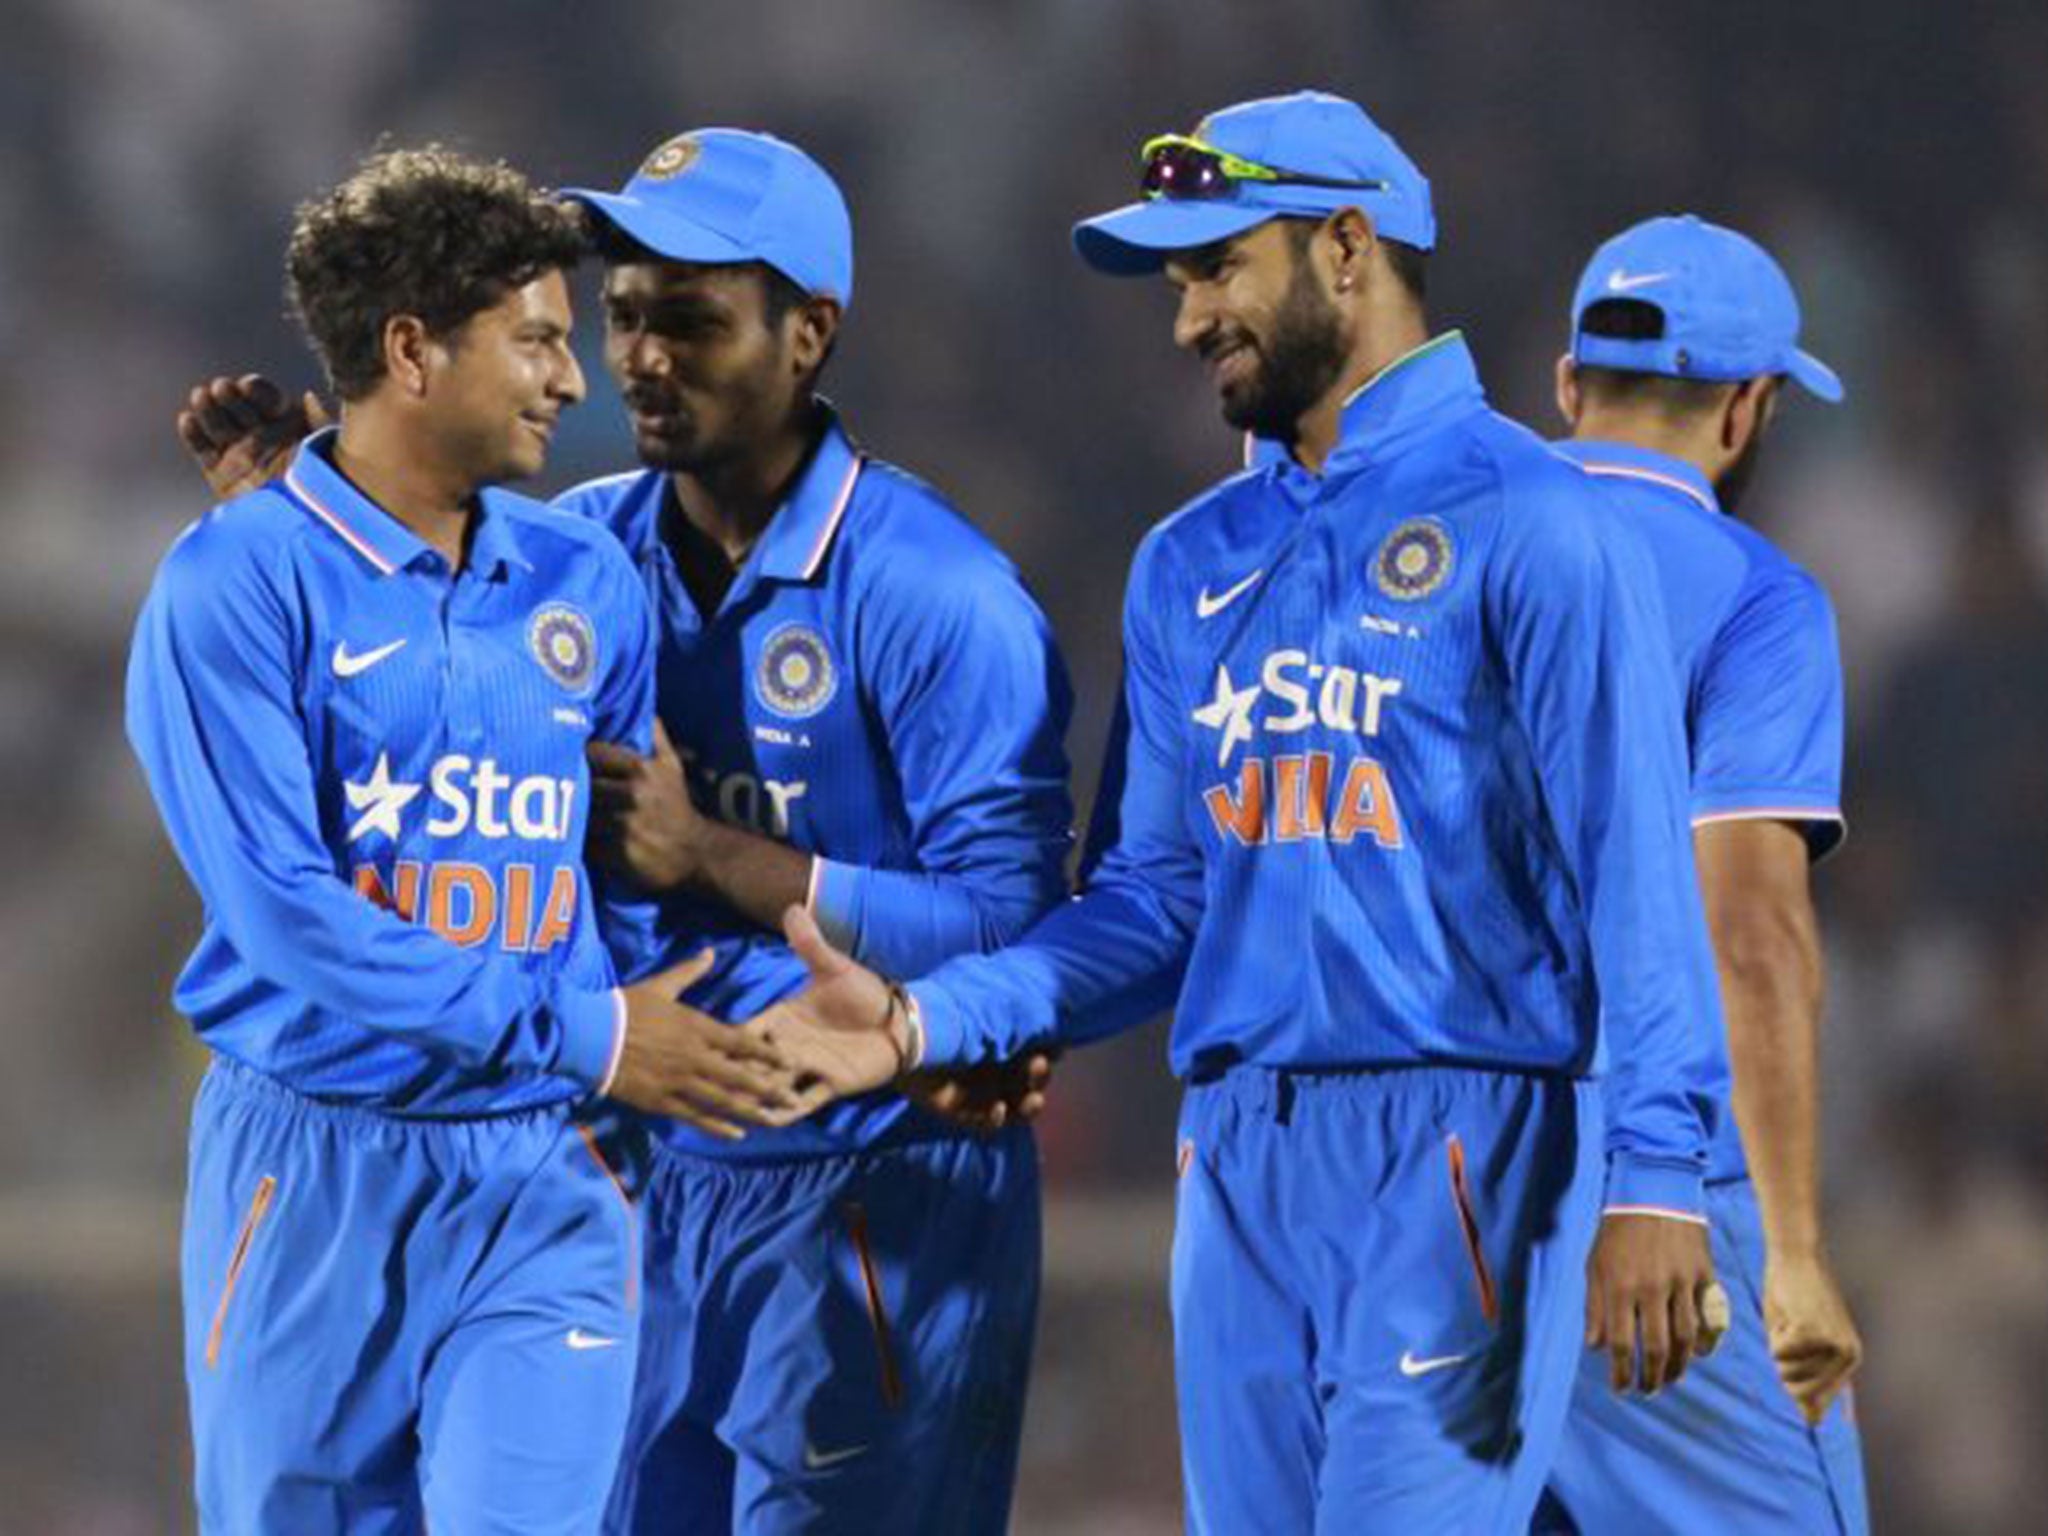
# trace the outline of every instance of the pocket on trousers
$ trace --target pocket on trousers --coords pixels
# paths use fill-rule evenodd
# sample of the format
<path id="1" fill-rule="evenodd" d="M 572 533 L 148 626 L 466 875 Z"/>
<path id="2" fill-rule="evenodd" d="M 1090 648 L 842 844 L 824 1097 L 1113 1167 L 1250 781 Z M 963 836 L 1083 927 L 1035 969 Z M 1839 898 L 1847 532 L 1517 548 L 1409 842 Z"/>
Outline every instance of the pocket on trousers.
<path id="1" fill-rule="evenodd" d="M 855 1257 L 878 1358 L 880 1389 L 885 1406 L 893 1410 L 902 1404 L 903 1388 L 887 1306 L 869 1241 L 865 1209 L 858 1201 L 846 1201 L 840 1212 Z"/>
<path id="2" fill-rule="evenodd" d="M 248 1206 L 233 1246 L 208 1335 L 204 1359 L 208 1369 L 217 1369 L 222 1351 L 225 1328 L 236 1290 L 262 1227 L 276 1198 L 277 1179 L 267 1174 L 260 1180 Z"/>
<path id="3" fill-rule="evenodd" d="M 1473 1273 L 1483 1317 L 1489 1326 L 1499 1326 L 1499 1301 L 1494 1279 L 1485 1254 L 1481 1232 L 1472 1201 L 1466 1173 L 1466 1161 L 1461 1139 L 1454 1133 L 1447 1137 L 1446 1144 L 1450 1194 Z"/>

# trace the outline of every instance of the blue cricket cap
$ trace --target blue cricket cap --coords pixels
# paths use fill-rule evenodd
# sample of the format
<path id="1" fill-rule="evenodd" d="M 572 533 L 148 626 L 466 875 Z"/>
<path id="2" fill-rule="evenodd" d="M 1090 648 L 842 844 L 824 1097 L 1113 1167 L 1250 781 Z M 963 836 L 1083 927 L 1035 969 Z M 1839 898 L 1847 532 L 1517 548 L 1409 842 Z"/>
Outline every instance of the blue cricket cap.
<path id="1" fill-rule="evenodd" d="M 1596 251 L 1580 279 L 1573 301 L 1572 356 L 1578 364 L 1712 381 L 1734 381 L 1775 374 L 1787 374 L 1821 399 L 1835 403 L 1844 397 L 1844 386 L 1834 370 L 1797 346 L 1802 315 L 1790 280 L 1767 252 L 1747 236 L 1689 215 L 1649 218 L 1609 240 Z M 1636 340 L 1587 335 L 1582 330 L 1584 316 L 1593 303 L 1622 298 L 1655 307 L 1665 319 L 1659 338 Z"/>
<path id="2" fill-rule="evenodd" d="M 808 294 L 831 297 L 850 307 L 853 283 L 852 228 L 846 201 L 830 175 L 812 158 L 792 144 L 765 133 L 725 128 L 708 128 L 681 133 L 658 146 L 617 194 L 581 188 L 564 189 L 562 196 L 589 207 L 633 239 L 664 257 L 683 262 L 721 264 L 761 261 L 778 270 Z"/>
<path id="3" fill-rule="evenodd" d="M 1348 206 L 1366 211 L 1380 236 L 1426 250 L 1434 248 L 1436 229 L 1428 181 L 1391 136 L 1376 125 L 1356 103 L 1328 93 L 1305 91 L 1232 105 L 1206 117 L 1189 137 L 1270 170 L 1326 180 L 1385 183 L 1381 188 L 1328 187 L 1246 179 L 1233 182 L 1229 196 L 1208 198 L 1152 197 L 1081 222 L 1073 229 L 1074 246 L 1090 265 L 1111 275 L 1132 276 L 1158 272 L 1170 252 L 1204 246 L 1278 217 L 1322 218 Z"/>

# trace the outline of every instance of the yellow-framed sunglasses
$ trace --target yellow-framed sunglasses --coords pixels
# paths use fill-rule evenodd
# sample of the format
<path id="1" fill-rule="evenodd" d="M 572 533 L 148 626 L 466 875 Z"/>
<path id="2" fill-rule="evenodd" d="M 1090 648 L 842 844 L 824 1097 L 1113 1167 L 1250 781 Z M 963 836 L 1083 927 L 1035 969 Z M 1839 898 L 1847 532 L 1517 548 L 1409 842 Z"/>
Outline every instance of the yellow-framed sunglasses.
<path id="1" fill-rule="evenodd" d="M 1238 183 L 1245 182 L 1368 191 L 1388 191 L 1391 185 L 1383 179 L 1350 180 L 1321 177 L 1267 166 L 1241 157 L 1190 135 L 1169 133 L 1153 137 L 1141 147 L 1141 193 L 1146 199 L 1210 200 L 1234 197 Z"/>

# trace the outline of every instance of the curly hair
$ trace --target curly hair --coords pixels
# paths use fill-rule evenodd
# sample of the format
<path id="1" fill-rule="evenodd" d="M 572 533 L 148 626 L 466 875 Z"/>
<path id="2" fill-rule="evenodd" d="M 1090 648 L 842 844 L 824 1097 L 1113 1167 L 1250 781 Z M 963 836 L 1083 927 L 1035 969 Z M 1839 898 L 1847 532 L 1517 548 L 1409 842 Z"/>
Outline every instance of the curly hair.
<path id="1" fill-rule="evenodd" d="M 590 250 L 586 225 L 577 210 L 537 190 L 525 177 L 502 162 L 478 162 L 438 145 L 373 153 L 346 182 L 299 206 L 286 260 L 288 303 L 326 371 L 331 387 L 344 400 L 359 400 L 384 377 L 383 331 L 392 316 L 413 315 L 436 337 L 446 336 L 511 292 L 551 270 L 571 268 Z"/>

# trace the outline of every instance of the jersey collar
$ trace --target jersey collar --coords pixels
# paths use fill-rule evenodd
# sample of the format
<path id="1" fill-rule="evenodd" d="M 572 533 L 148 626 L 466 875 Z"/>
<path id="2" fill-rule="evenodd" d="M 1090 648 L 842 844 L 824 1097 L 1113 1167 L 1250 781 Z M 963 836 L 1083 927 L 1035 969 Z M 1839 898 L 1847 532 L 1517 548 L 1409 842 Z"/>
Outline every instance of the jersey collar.
<path id="1" fill-rule="evenodd" d="M 1440 334 L 1385 366 L 1347 399 L 1341 411 L 1338 440 L 1324 467 L 1324 472 L 1357 467 L 1460 414 L 1483 405 L 1485 399 L 1471 354 L 1460 330 Z M 1294 465 L 1290 447 L 1276 439 L 1257 438 L 1249 445 L 1248 464 L 1254 468 Z"/>
<path id="2" fill-rule="evenodd" d="M 808 582 L 817 578 L 842 523 L 866 461 L 829 403 L 821 402 L 826 421 L 820 440 L 785 501 L 768 522 L 754 555 L 759 576 L 790 582 Z"/>
<path id="3" fill-rule="evenodd" d="M 434 550 L 400 521 L 361 492 L 332 463 L 332 451 L 339 429 L 331 426 L 311 435 L 301 444 L 283 479 L 294 499 L 380 575 L 390 576 Z M 475 572 L 497 579 L 512 565 L 533 569 L 520 543 L 506 493 L 487 487 L 479 493 L 480 517 L 472 538 L 469 563 Z"/>
<path id="4" fill-rule="evenodd" d="M 1712 484 L 1698 468 L 1686 460 L 1631 444 L 1600 440 L 1568 440 L 1554 444 L 1557 450 L 1597 477 L 1653 485 L 1682 496 L 1711 513 L 1721 510 Z"/>

